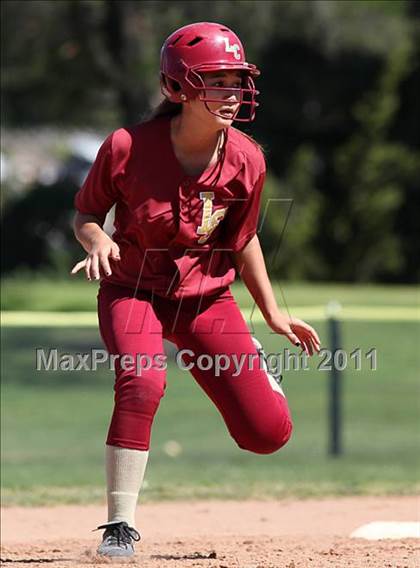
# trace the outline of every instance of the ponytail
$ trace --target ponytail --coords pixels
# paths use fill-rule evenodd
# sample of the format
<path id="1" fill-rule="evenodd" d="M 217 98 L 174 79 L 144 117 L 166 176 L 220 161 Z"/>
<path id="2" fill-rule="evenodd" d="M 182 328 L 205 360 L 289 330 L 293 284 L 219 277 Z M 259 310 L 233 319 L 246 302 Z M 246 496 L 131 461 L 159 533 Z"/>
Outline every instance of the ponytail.
<path id="1" fill-rule="evenodd" d="M 155 107 L 150 110 L 142 117 L 141 122 L 146 122 L 162 117 L 173 117 L 181 114 L 182 110 L 182 103 L 175 103 L 170 101 L 169 99 L 165 98 Z M 265 148 L 255 140 L 252 136 L 248 134 L 243 131 L 232 126 L 230 127 L 239 132 L 243 135 L 250 141 L 265 155 Z"/>
<path id="2" fill-rule="evenodd" d="M 167 117 L 172 117 L 177 115 L 182 112 L 182 103 L 175 103 L 170 101 L 170 100 L 166 98 L 157 105 L 157 106 L 146 113 L 143 118 L 141 122 L 145 122 L 150 121 L 157 118 L 166 116 Z"/>

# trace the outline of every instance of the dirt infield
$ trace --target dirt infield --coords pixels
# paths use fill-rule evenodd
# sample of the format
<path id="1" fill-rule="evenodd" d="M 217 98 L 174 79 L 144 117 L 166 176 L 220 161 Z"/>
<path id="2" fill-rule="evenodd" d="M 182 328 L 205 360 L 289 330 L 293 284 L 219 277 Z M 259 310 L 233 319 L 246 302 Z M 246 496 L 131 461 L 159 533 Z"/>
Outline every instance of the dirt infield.
<path id="1" fill-rule="evenodd" d="M 135 558 L 124 563 L 99 559 L 95 553 L 102 531 L 92 532 L 95 527 L 106 520 L 106 506 L 59 506 L 51 508 L 5 508 L 2 512 L 2 565 L 51 566 L 55 568 L 72 568 L 111 563 L 114 567 L 129 564 L 143 568 L 173 568 L 184 567 L 217 568 L 325 568 L 353 567 L 412 568 L 420 565 L 420 541 L 415 539 L 370 541 L 350 538 L 350 534 L 362 525 L 376 521 L 415 521 L 419 519 L 419 499 L 415 497 L 354 497 L 320 500 L 288 500 L 276 501 L 159 503 L 140 505 L 137 512 L 137 527 L 142 535 Z"/>

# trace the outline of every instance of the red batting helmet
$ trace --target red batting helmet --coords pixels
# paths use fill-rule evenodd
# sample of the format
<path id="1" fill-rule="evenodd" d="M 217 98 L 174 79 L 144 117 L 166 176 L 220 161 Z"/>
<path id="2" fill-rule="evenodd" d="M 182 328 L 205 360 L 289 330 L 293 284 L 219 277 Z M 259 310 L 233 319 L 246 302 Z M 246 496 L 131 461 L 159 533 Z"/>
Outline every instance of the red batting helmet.
<path id="1" fill-rule="evenodd" d="M 197 97 L 204 101 L 208 110 L 212 112 L 208 106 L 207 102 L 220 102 L 220 99 L 211 99 L 206 97 L 205 90 L 205 84 L 199 72 L 206 72 L 224 70 L 237 70 L 242 71 L 243 78 L 241 88 L 211 87 L 211 91 L 219 91 L 238 95 L 240 105 L 236 114 L 232 119 L 240 121 L 252 121 L 255 116 L 255 110 L 258 103 L 254 100 L 257 93 L 253 80 L 260 72 L 255 65 L 246 62 L 244 49 L 237 35 L 227 27 L 216 23 L 201 22 L 188 25 L 177 30 L 168 37 L 161 50 L 160 76 L 162 93 L 172 102 L 183 102 Z M 247 105 L 249 112 L 247 117 L 238 119 L 237 115 L 242 105 Z"/>

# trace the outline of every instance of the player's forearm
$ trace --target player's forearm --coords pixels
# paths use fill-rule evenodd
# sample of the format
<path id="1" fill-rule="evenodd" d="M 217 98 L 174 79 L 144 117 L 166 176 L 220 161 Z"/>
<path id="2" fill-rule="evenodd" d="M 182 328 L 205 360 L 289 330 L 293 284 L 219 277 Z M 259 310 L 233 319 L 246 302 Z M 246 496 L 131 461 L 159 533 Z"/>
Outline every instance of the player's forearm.
<path id="1" fill-rule="evenodd" d="M 95 243 L 104 238 L 108 238 L 106 234 L 103 230 L 97 217 L 76 212 L 73 223 L 74 233 L 77 239 L 83 247 L 88 254 Z"/>
<path id="2" fill-rule="evenodd" d="M 242 280 L 257 304 L 267 323 L 277 316 L 280 312 L 267 272 L 265 262 L 258 237 L 255 235 L 242 251 L 233 254 L 237 268 Z"/>

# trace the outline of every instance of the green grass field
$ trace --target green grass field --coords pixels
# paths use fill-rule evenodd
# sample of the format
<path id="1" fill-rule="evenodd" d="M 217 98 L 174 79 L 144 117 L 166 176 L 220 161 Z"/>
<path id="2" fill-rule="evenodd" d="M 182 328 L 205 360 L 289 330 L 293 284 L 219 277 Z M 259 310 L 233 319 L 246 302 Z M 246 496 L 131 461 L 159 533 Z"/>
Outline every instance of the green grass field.
<path id="1" fill-rule="evenodd" d="M 79 276 L 53 282 L 49 279 L 39 276 L 5 279 L 2 283 L 1 310 L 38 311 L 62 311 L 67 312 L 96 310 L 96 297 L 98 284 L 94 282 L 87 282 L 80 274 Z M 331 300 L 339 301 L 344 305 L 380 306 L 384 305 L 397 306 L 418 306 L 420 293 L 418 286 L 390 286 L 339 284 L 293 283 L 285 282 L 272 284 L 280 305 L 283 305 L 283 293 L 288 306 L 295 306 L 325 305 Z M 231 288 L 239 304 L 244 307 L 250 305 L 251 300 L 248 292 L 240 282 L 236 281 Z"/>
<path id="2" fill-rule="evenodd" d="M 190 374 L 170 365 L 167 372 L 168 387 L 154 423 L 151 453 L 142 500 L 205 498 L 231 498 L 304 496 L 323 496 L 337 494 L 411 494 L 419 489 L 420 430 L 419 425 L 419 324 L 415 321 L 346 321 L 342 323 L 343 347 L 349 353 L 360 346 L 363 354 L 376 347 L 378 370 L 372 372 L 366 359 L 362 363 L 362 370 L 347 369 L 343 375 L 344 430 L 343 435 L 344 456 L 334 459 L 327 455 L 328 427 L 328 372 L 318 370 L 319 359 L 312 359 L 310 370 L 285 373 L 285 386 L 294 419 L 294 434 L 287 447 L 272 455 L 260 456 L 240 450 L 229 436 L 216 410 L 197 386 Z M 62 354 L 83 351 L 102 346 L 96 328 L 3 327 L 2 388 L 2 504 L 39 505 L 103 501 L 105 497 L 103 461 L 105 438 L 113 402 L 113 374 L 104 369 L 93 372 L 35 372 L 35 349 L 57 347 Z M 417 291 L 413 288 L 286 286 L 289 305 L 319 304 L 332 298 L 357 305 L 416 306 Z M 41 282 L 45 295 L 38 292 L 36 284 L 21 301 L 24 305 L 29 296 L 38 297 L 37 309 L 44 310 L 60 305 L 64 309 L 66 297 L 62 289 L 47 288 Z M 272 334 L 264 324 L 257 324 L 254 330 L 268 352 L 277 352 L 288 346 L 283 338 Z M 310 321 L 320 333 L 324 347 L 328 347 L 326 321 Z M 164 448 L 168 441 L 177 441 L 182 451 L 177 457 L 170 457 Z M 236 297 L 244 309 L 250 304 L 247 292 L 237 287 Z M 80 291 L 90 285 L 79 282 Z M 91 308 L 91 297 L 83 306 Z M 80 302 L 76 309 L 84 309 Z"/>

